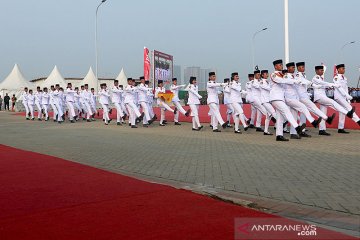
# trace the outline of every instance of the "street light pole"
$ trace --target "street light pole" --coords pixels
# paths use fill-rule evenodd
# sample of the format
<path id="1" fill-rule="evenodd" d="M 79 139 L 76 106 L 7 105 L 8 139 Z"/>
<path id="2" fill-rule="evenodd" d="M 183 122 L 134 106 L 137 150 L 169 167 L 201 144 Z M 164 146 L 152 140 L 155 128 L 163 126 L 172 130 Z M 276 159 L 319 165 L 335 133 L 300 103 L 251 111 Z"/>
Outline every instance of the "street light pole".
<path id="1" fill-rule="evenodd" d="M 268 29 L 269 28 L 264 28 L 254 33 L 252 39 L 252 68 L 255 69 L 255 38 L 257 34 Z"/>
<path id="2" fill-rule="evenodd" d="M 352 42 L 349 42 L 343 45 L 340 50 L 339 53 L 339 60 L 338 58 L 339 62 L 338 63 L 342 62 L 343 49 L 347 46 L 355 43 L 355 41 L 350 41 Z"/>
<path id="3" fill-rule="evenodd" d="M 289 17 L 288 0 L 284 0 L 284 29 L 285 47 L 285 63 L 288 63 L 289 61 Z"/>
<path id="4" fill-rule="evenodd" d="M 98 39 L 97 30 L 98 26 L 97 22 L 98 16 L 98 11 L 100 6 L 108 0 L 102 0 L 100 4 L 97 6 L 95 20 L 95 61 L 96 59 L 95 73 L 97 80 L 98 81 L 99 81 L 98 78 L 98 43 L 97 45 Z M 97 84 L 96 89 L 97 92 L 98 90 L 98 85 L 100 84 Z"/>

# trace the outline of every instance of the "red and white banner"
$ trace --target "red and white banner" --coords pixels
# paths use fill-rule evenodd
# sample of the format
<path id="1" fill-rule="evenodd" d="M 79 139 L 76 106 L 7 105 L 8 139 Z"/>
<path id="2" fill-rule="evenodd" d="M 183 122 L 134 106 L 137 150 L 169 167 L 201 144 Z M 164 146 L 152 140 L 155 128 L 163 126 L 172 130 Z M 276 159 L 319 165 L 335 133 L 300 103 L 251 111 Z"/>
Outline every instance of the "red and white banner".
<path id="1" fill-rule="evenodd" d="M 148 48 L 144 47 L 144 76 L 145 80 L 150 80 L 151 63 L 150 61 L 149 52 Z"/>
<path id="2" fill-rule="evenodd" d="M 335 77 L 336 76 L 338 72 L 337 71 L 336 65 L 334 65 L 333 73 L 333 77 Z"/>

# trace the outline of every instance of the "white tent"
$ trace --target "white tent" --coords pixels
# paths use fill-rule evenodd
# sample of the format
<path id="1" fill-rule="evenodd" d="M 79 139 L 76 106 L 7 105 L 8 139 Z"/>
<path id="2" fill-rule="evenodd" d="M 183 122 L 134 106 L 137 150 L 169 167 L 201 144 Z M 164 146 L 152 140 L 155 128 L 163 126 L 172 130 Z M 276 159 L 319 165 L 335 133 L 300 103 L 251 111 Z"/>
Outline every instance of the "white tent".
<path id="1" fill-rule="evenodd" d="M 64 78 L 63 78 L 58 69 L 56 65 L 48 77 L 45 81 L 41 83 L 41 84 L 42 89 L 44 87 L 50 88 L 51 85 L 55 85 L 58 84 L 61 86 L 59 87 L 66 88 L 67 86 L 67 85 Z"/>
<path id="2" fill-rule="evenodd" d="M 96 90 L 96 86 L 99 84 L 97 79 L 91 67 L 90 68 L 87 74 L 84 78 L 79 84 L 78 87 L 80 87 L 82 85 L 88 84 L 90 90 L 90 88 L 95 88 Z"/>
<path id="3" fill-rule="evenodd" d="M 11 98 L 14 93 L 18 100 L 19 100 L 20 95 L 24 88 L 24 87 L 28 87 L 29 89 L 34 88 L 34 85 L 25 78 L 22 73 L 17 64 L 15 64 L 15 65 L 11 72 L 0 84 L 0 92 L 3 97 L 7 92 Z"/>
<path id="4" fill-rule="evenodd" d="M 121 73 L 120 71 L 119 75 L 116 77 L 117 78 L 115 79 L 119 81 L 119 85 L 123 85 L 125 87 L 127 84 L 127 76 L 126 76 L 124 71 L 122 67 Z"/>

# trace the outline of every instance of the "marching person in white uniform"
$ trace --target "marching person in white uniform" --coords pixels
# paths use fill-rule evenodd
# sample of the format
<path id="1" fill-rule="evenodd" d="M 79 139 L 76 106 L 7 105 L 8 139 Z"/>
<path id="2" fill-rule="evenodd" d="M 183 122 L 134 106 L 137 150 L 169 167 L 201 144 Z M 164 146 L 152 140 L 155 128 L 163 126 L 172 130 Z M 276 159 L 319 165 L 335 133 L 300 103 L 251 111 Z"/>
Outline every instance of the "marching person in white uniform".
<path id="1" fill-rule="evenodd" d="M 143 126 L 146 127 L 153 123 L 153 119 L 150 117 L 148 105 L 147 100 L 148 102 L 148 93 L 151 88 L 148 88 L 145 83 L 145 79 L 143 76 L 139 78 L 141 82 L 137 87 L 138 91 L 138 101 L 142 109 L 143 114 L 144 112 Z"/>
<path id="2" fill-rule="evenodd" d="M 77 120 L 80 118 L 82 111 L 82 109 L 80 101 L 80 94 L 79 89 L 80 88 L 76 87 L 73 89 L 75 90 L 74 97 L 74 107 L 76 110 Z"/>
<path id="3" fill-rule="evenodd" d="M 28 105 L 31 118 L 31 120 L 34 120 L 34 112 L 35 96 L 33 94 L 33 90 L 30 89 L 28 94 L 27 97 Z"/>
<path id="4" fill-rule="evenodd" d="M 235 72 L 231 74 L 230 93 L 230 99 L 232 107 L 234 112 L 233 115 L 235 116 L 234 121 L 235 128 L 234 131 L 236 133 L 241 133 L 240 129 L 239 128 L 239 122 L 241 121 L 242 125 L 244 126 L 244 130 L 246 131 L 248 130 L 248 126 L 246 122 L 244 112 L 242 106 L 242 93 L 244 93 L 244 91 L 242 91 L 241 84 L 239 80 L 239 76 L 237 72 Z"/>
<path id="5" fill-rule="evenodd" d="M 26 113 L 26 120 L 29 120 L 30 119 L 29 116 L 28 97 L 27 99 L 28 93 L 28 88 L 26 87 L 25 86 L 24 90 L 21 95 L 22 103 L 24 105 Z"/>
<path id="6" fill-rule="evenodd" d="M 123 91 L 119 86 L 119 82 L 118 80 L 114 80 L 114 85 L 112 89 L 111 88 L 112 95 L 111 99 L 116 109 L 117 115 L 117 125 L 122 125 L 122 120 L 124 120 L 124 114 L 123 110 L 121 106 L 121 100 L 123 92 Z"/>
<path id="7" fill-rule="evenodd" d="M 272 105 L 270 103 L 270 98 L 271 84 L 268 80 L 268 70 L 261 70 L 261 78 L 260 82 L 261 96 L 260 100 L 262 105 L 266 110 L 269 115 L 269 118 L 274 122 L 272 123 L 276 124 L 276 119 L 277 117 L 276 112 Z M 273 135 L 273 134 L 269 132 L 268 127 L 269 129 L 269 121 L 265 120 L 264 135 Z"/>
<path id="8" fill-rule="evenodd" d="M 307 126 L 304 124 L 300 126 L 298 124 L 291 113 L 289 107 L 285 103 L 285 95 L 284 84 L 293 84 L 296 82 L 293 80 L 285 80 L 282 72 L 283 64 L 282 60 L 275 60 L 273 63 L 275 70 L 275 72 L 271 74 L 272 87 L 271 88 L 269 99 L 276 111 L 276 117 L 277 115 L 276 124 L 276 141 L 290 141 L 283 137 L 283 129 L 284 117 L 296 130 L 297 134 L 301 134 L 302 130 Z"/>
<path id="9" fill-rule="evenodd" d="M 56 84 L 55 86 L 55 90 L 53 92 L 54 103 L 56 107 L 57 111 L 56 119 L 59 124 L 63 121 L 63 116 L 64 114 L 62 106 L 62 96 L 60 91 L 60 87 L 59 84 Z"/>
<path id="10" fill-rule="evenodd" d="M 254 70 L 254 78 L 252 82 L 252 93 L 253 101 L 252 105 L 257 109 L 256 127 L 256 131 L 259 132 L 264 132 L 264 131 L 261 127 L 262 115 L 265 115 L 266 119 L 265 120 L 265 125 L 268 129 L 269 125 L 271 114 L 272 113 L 267 113 L 267 112 L 264 106 L 262 105 L 261 100 L 261 78 L 261 74 L 260 70 L 256 70 L 255 72 Z M 266 132 L 268 132 L 267 128 Z"/>
<path id="11" fill-rule="evenodd" d="M 166 105 L 165 99 L 163 97 L 159 97 L 159 93 L 165 93 L 166 91 L 164 87 L 163 86 L 163 80 L 158 80 L 158 86 L 155 90 L 155 99 L 157 99 L 157 103 L 161 110 L 160 126 L 165 126 L 164 122 L 165 118 L 165 110 L 167 110 L 174 113 L 175 114 L 177 113 L 177 109 L 176 106 L 174 110 L 169 107 L 167 103 Z"/>
<path id="12" fill-rule="evenodd" d="M 127 78 L 128 84 L 124 90 L 125 97 L 124 102 L 128 110 L 129 114 L 129 121 L 132 129 L 133 128 L 137 128 L 136 123 L 136 122 L 140 122 L 143 120 L 144 114 L 145 113 L 140 113 L 139 110 L 135 104 L 135 97 L 137 89 L 136 88 L 132 78 Z"/>
<path id="13" fill-rule="evenodd" d="M 69 119 L 71 123 L 75 123 L 75 121 L 77 118 L 77 116 L 75 112 L 74 105 L 75 99 L 74 94 L 75 96 L 76 91 L 72 89 L 72 84 L 70 83 L 69 82 L 65 91 L 65 94 L 66 104 L 68 108 L 68 113 Z"/>
<path id="14" fill-rule="evenodd" d="M 246 93 L 247 91 L 246 98 L 246 102 L 250 104 L 251 108 L 251 112 L 250 119 L 247 120 L 250 120 L 248 124 L 249 124 L 249 128 L 255 128 L 255 121 L 257 110 L 253 105 L 252 87 L 252 83 L 254 79 L 254 75 L 255 74 L 251 73 L 249 74 L 248 75 L 248 80 L 245 85 Z"/>
<path id="15" fill-rule="evenodd" d="M 209 80 L 207 84 L 207 92 L 208 96 L 207 99 L 207 104 L 208 104 L 211 111 L 211 114 L 214 120 L 214 122 L 212 122 L 213 132 L 221 132 L 218 128 L 218 122 L 224 129 L 226 128 L 228 123 L 223 120 L 219 110 L 219 101 L 217 88 L 220 87 L 227 85 L 223 83 L 216 83 L 216 76 L 215 72 L 210 72 L 209 75 Z"/>
<path id="16" fill-rule="evenodd" d="M 149 87 L 150 82 L 147 79 L 145 82 L 145 86 L 149 89 L 147 93 L 147 102 L 148 106 L 149 114 L 151 118 L 154 122 L 157 118 L 157 117 L 153 110 L 153 106 L 154 96 L 153 89 Z"/>
<path id="17" fill-rule="evenodd" d="M 48 121 L 49 119 L 48 110 L 50 102 L 50 93 L 49 95 L 48 90 L 45 86 L 45 88 L 43 88 L 42 100 L 41 104 L 42 104 L 43 111 L 45 116 L 45 121 Z"/>
<path id="18" fill-rule="evenodd" d="M 93 88 L 91 88 L 91 92 L 90 103 L 91 109 L 93 113 L 92 118 L 93 121 L 95 117 L 96 112 L 97 113 L 98 113 L 97 108 L 97 95 L 95 93 L 95 89 Z"/>
<path id="19" fill-rule="evenodd" d="M 177 85 L 177 78 L 173 78 L 172 81 L 173 84 L 171 85 L 170 90 L 174 95 L 172 99 L 172 102 L 176 108 L 178 110 L 176 114 L 174 114 L 174 124 L 177 125 L 181 125 L 179 122 L 179 112 L 186 116 L 187 118 L 189 115 L 191 110 L 190 109 L 186 111 L 185 111 L 183 107 L 181 106 L 179 96 L 178 98 L 179 89 L 182 88 L 186 87 L 186 85 Z"/>
<path id="20" fill-rule="evenodd" d="M 198 92 L 198 88 L 197 84 L 196 77 L 190 77 L 189 84 L 186 88 L 185 90 L 189 91 L 188 92 L 188 105 L 190 106 L 191 112 L 190 116 L 192 117 L 192 130 L 195 131 L 200 131 L 203 127 L 200 122 L 199 118 L 199 114 L 198 112 L 200 103 L 200 99 L 202 99 L 202 97 Z"/>
<path id="21" fill-rule="evenodd" d="M 42 119 L 41 115 L 43 110 L 42 109 L 42 92 L 40 86 L 39 87 L 38 85 L 37 90 L 34 95 L 35 97 L 35 104 L 37 108 L 38 116 L 39 117 L 37 117 L 40 122 Z"/>
<path id="22" fill-rule="evenodd" d="M 326 88 L 329 87 L 339 87 L 339 85 L 332 83 L 325 82 L 323 77 L 324 73 L 324 67 L 322 66 L 315 66 L 315 70 L 316 74 L 312 79 L 314 91 L 314 102 L 320 104 L 320 109 L 326 116 L 327 112 L 327 107 L 330 107 L 339 112 L 349 117 L 349 118 L 353 118 L 353 116 L 355 109 L 353 108 L 349 111 L 347 110 L 335 101 L 331 99 L 326 96 Z M 330 136 L 331 134 L 327 132 L 326 131 L 326 125 L 324 120 L 320 123 L 319 130 L 319 135 Z"/>
<path id="23" fill-rule="evenodd" d="M 231 117 L 233 117 L 233 119 L 234 123 L 235 123 L 237 116 L 234 114 L 235 112 L 232 105 L 231 96 L 230 84 L 230 80 L 229 78 L 225 78 L 224 80 L 224 84 L 226 84 L 222 87 L 223 97 L 223 103 L 226 107 L 227 109 L 226 113 L 227 119 L 228 124 L 227 127 L 230 128 L 232 127 L 230 123 L 231 121 Z M 241 133 L 240 131 L 236 133 Z"/>
<path id="24" fill-rule="evenodd" d="M 92 94 L 89 90 L 88 88 L 88 84 L 85 84 L 84 86 L 84 90 L 82 91 L 81 96 L 84 101 L 84 103 L 86 110 L 86 116 L 87 122 L 91 122 L 90 118 L 92 118 L 93 114 L 91 107 L 91 102 Z"/>
<path id="25" fill-rule="evenodd" d="M 52 108 L 53 112 L 53 121 L 55 122 L 57 121 L 58 111 L 55 103 L 54 94 L 55 89 L 54 85 L 51 85 L 49 94 L 50 98 L 50 104 Z"/>
<path id="26" fill-rule="evenodd" d="M 333 82 L 339 87 L 335 87 L 334 96 L 334 100 L 344 108 L 348 111 L 352 110 L 352 106 L 349 102 L 354 98 L 352 96 L 348 94 L 348 87 L 347 78 L 344 76 L 345 72 L 345 66 L 344 64 L 340 64 L 336 66 L 336 67 L 338 74 L 333 78 Z M 345 125 L 345 114 L 341 113 L 339 113 L 338 133 L 349 133 L 344 129 Z M 353 115 L 353 120 L 358 123 L 359 126 L 360 124 L 360 120 L 357 114 L 355 112 Z"/>
<path id="27" fill-rule="evenodd" d="M 109 116 L 109 103 L 110 95 L 108 90 L 107 89 L 106 83 L 104 83 L 100 85 L 100 89 L 101 88 L 98 94 L 99 96 L 99 103 L 101 104 L 103 111 L 103 117 L 105 125 L 108 125 L 111 121 L 110 117 Z"/>

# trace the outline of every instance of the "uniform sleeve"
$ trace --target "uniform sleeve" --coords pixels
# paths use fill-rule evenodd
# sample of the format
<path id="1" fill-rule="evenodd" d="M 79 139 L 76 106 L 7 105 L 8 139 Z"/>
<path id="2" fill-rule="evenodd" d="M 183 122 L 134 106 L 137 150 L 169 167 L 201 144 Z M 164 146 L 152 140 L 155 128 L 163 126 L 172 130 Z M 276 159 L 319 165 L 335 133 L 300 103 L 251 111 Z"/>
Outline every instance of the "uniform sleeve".
<path id="1" fill-rule="evenodd" d="M 214 83 L 210 82 L 212 83 L 207 83 L 207 87 L 212 88 L 214 88 L 219 87 L 223 85 L 222 83 Z"/>

